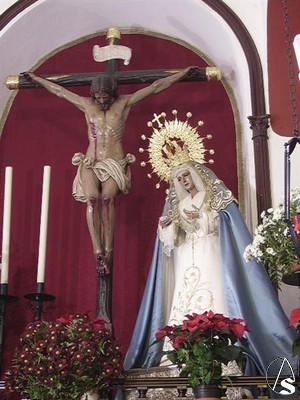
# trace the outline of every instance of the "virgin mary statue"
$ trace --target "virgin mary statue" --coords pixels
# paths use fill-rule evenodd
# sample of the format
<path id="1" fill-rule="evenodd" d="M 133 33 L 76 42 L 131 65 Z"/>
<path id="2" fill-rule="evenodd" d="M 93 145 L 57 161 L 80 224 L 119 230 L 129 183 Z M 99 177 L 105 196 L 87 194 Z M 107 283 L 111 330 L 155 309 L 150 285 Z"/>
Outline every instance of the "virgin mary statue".
<path id="1" fill-rule="evenodd" d="M 254 261 L 246 262 L 243 257 L 244 250 L 251 241 L 251 236 L 241 215 L 232 193 L 212 171 L 203 165 L 205 152 L 202 141 L 196 132 L 187 123 L 176 120 L 172 123 L 166 121 L 158 129 L 154 129 L 148 150 L 153 169 L 162 179 L 168 180 L 170 186 L 162 216 L 159 220 L 157 237 L 150 271 L 132 339 L 124 363 L 125 370 L 136 368 L 147 368 L 160 365 L 161 361 L 157 356 L 161 350 L 161 343 L 151 345 L 155 340 L 155 334 L 159 328 L 166 325 L 180 324 L 186 315 L 211 310 L 231 318 L 242 318 L 250 329 L 247 335 L 250 344 L 246 356 L 246 375 L 264 375 L 271 362 L 280 357 L 288 359 L 296 372 L 296 360 L 292 355 L 293 328 L 288 328 L 288 320 L 282 308 L 264 267 Z M 279 371 L 273 371 L 274 375 Z"/>

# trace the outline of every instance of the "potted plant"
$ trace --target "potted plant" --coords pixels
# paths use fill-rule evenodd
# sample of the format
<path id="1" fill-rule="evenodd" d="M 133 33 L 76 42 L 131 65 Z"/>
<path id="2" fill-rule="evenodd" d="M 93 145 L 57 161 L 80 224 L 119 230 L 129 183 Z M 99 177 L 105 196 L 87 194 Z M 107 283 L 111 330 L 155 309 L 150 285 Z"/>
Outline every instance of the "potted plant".
<path id="1" fill-rule="evenodd" d="M 300 354 L 300 308 L 296 308 L 291 311 L 290 316 L 289 322 L 289 326 L 292 326 L 297 325 L 295 326 L 296 332 L 296 334 L 293 341 L 292 354 L 295 356 L 299 356 Z"/>
<path id="2" fill-rule="evenodd" d="M 280 284 L 284 276 L 287 276 L 293 273 L 295 269 L 299 266 L 299 262 L 293 242 L 288 233 L 287 225 L 285 221 L 284 210 L 282 202 L 276 209 L 271 208 L 261 213 L 262 223 L 256 228 L 252 243 L 247 246 L 244 252 L 244 257 L 247 262 L 255 259 L 266 267 L 271 280 L 274 283 L 280 288 Z M 291 218 L 297 219 L 300 213 L 300 188 L 298 187 L 291 190 L 291 199 L 290 204 Z"/>
<path id="3" fill-rule="evenodd" d="M 15 391 L 32 400 L 64 400 L 79 399 L 88 392 L 97 393 L 108 389 L 115 378 L 119 377 L 121 370 L 121 353 L 114 337 L 105 327 L 105 321 L 101 319 L 93 320 L 87 315 L 76 315 L 65 318 L 60 318 L 53 322 L 37 321 L 29 324 L 20 337 L 18 346 L 13 356 L 10 368 L 5 375 L 6 386 L 9 391 Z"/>
<path id="4" fill-rule="evenodd" d="M 166 326 L 160 329 L 156 334 L 156 342 L 161 341 L 169 340 L 173 349 L 162 352 L 171 362 L 179 368 L 181 376 L 187 376 L 196 398 L 211 397 L 220 397 L 220 391 L 218 387 L 221 381 L 222 373 L 222 364 L 227 365 L 231 360 L 241 364 L 243 357 L 243 351 L 242 346 L 247 346 L 248 342 L 244 335 L 247 329 L 242 319 L 231 319 L 221 314 L 216 314 L 211 311 L 200 314 L 185 315 L 187 316 L 180 325 Z M 236 345 L 239 342 L 241 346 Z"/>

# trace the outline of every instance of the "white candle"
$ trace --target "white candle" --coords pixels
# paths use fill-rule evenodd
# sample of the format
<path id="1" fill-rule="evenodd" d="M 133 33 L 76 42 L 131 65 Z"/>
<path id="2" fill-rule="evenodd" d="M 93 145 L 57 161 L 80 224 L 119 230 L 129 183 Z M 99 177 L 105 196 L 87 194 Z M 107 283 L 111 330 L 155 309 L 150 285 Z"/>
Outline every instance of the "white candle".
<path id="1" fill-rule="evenodd" d="M 2 254 L 1 265 L 2 263 L 1 272 L 1 284 L 8 284 L 9 260 L 10 235 L 11 211 L 11 205 L 12 183 L 12 177 L 13 171 L 12 167 L 5 167 L 5 182 L 4 197 L 3 220 L 3 225 L 2 248 Z"/>
<path id="2" fill-rule="evenodd" d="M 38 259 L 37 278 L 37 283 L 44 283 L 45 271 L 46 249 L 47 236 L 48 214 L 49 198 L 50 188 L 50 184 L 51 166 L 44 166 L 43 181 L 42 196 L 41 215 L 40 226 L 39 249 Z"/>

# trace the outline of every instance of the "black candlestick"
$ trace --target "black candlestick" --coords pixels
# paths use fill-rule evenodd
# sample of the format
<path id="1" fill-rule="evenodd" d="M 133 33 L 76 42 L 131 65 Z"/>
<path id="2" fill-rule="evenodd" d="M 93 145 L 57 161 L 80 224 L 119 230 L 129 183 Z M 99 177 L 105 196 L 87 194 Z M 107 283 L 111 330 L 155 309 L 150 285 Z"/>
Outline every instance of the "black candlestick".
<path id="1" fill-rule="evenodd" d="M 26 299 L 32 302 L 35 302 L 35 306 L 33 308 L 34 312 L 33 317 L 33 321 L 36 321 L 41 320 L 42 315 L 43 311 L 43 303 L 46 302 L 53 301 L 55 300 L 55 296 L 49 294 L 45 294 L 44 291 L 44 283 L 38 281 L 37 285 L 37 289 L 36 293 L 31 293 L 24 296 Z"/>
<path id="2" fill-rule="evenodd" d="M 1 371 L 2 361 L 3 344 L 4 328 L 4 323 L 6 310 L 6 306 L 8 303 L 12 303 L 18 301 L 19 299 L 18 297 L 14 296 L 8 295 L 8 284 L 6 283 L 1 283 L 0 286 L 0 369 Z"/>

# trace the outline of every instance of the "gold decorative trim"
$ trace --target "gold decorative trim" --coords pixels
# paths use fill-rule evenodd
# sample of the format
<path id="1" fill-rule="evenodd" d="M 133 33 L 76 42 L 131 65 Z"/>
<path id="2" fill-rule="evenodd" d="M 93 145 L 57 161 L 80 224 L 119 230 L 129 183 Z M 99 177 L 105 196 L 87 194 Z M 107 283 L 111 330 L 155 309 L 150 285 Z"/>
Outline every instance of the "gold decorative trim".
<path id="1" fill-rule="evenodd" d="M 217 81 L 221 80 L 222 76 L 221 69 L 217 67 L 206 67 L 206 73 L 207 79 L 208 81 L 213 80 L 217 80 Z"/>
<path id="2" fill-rule="evenodd" d="M 208 163 L 213 163 L 213 160 L 205 160 L 206 152 L 213 155 L 215 151 L 206 149 L 203 143 L 204 139 L 211 139 L 212 135 L 200 135 L 198 128 L 204 125 L 204 121 L 198 121 L 197 126 L 193 127 L 190 125 L 189 120 L 192 116 L 192 112 L 187 112 L 185 121 L 178 119 L 178 113 L 176 109 L 172 111 L 174 118 L 173 120 L 167 120 L 167 114 L 163 112 L 159 114 L 154 113 L 154 118 L 146 124 L 151 130 L 151 136 L 143 135 L 140 137 L 144 140 L 148 140 L 148 147 L 139 149 L 140 153 L 146 151 L 148 154 L 148 162 L 152 168 L 152 173 L 156 174 L 161 181 L 171 182 L 172 178 L 172 170 L 180 165 L 191 161 L 195 161 L 201 164 Z M 145 166 L 146 162 L 142 162 L 140 166 Z M 157 183 L 156 188 L 161 186 Z"/>
<path id="3" fill-rule="evenodd" d="M 121 33 L 119 29 L 115 27 L 113 27 L 108 29 L 106 38 L 110 41 L 111 40 L 113 41 L 115 39 L 121 39 Z"/>
<path id="4" fill-rule="evenodd" d="M 16 90 L 19 89 L 19 76 L 17 75 L 13 75 L 15 76 L 8 76 L 6 79 L 5 83 L 8 89 L 12 90 Z"/>

